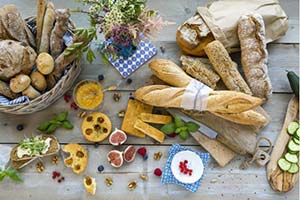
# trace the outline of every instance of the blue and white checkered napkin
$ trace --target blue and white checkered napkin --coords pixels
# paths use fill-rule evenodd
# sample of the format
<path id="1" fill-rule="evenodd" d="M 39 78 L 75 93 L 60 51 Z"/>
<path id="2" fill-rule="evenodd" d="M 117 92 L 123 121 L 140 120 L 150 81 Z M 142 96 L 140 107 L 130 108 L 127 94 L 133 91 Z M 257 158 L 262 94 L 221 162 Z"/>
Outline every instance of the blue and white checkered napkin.
<path id="1" fill-rule="evenodd" d="M 117 58 L 116 61 L 110 54 L 109 59 L 110 63 L 117 69 L 123 78 L 126 78 L 141 66 L 149 60 L 157 53 L 157 49 L 156 48 L 150 41 L 146 40 L 141 40 L 134 54 L 126 59 L 122 57 Z"/>
<path id="2" fill-rule="evenodd" d="M 187 151 L 185 150 L 191 151 L 197 154 L 202 160 L 204 168 L 205 170 L 205 167 L 210 158 L 210 155 L 207 153 L 201 153 L 182 146 L 178 144 L 173 144 L 171 148 L 169 150 L 169 157 L 167 161 L 166 165 L 163 172 L 161 181 L 163 184 L 170 183 L 176 184 L 180 185 L 184 187 L 188 190 L 192 192 L 196 192 L 201 183 L 203 176 L 197 181 L 195 183 L 189 184 L 178 181 L 174 176 L 171 170 L 171 165 L 174 155 L 181 151 Z"/>

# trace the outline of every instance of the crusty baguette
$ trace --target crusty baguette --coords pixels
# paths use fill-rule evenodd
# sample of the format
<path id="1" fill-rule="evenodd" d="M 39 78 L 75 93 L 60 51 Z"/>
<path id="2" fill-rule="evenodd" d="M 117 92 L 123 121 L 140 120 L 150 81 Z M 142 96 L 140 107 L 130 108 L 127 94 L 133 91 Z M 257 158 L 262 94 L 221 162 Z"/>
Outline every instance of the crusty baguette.
<path id="1" fill-rule="evenodd" d="M 37 7 L 37 20 L 36 25 L 37 29 L 36 38 L 36 43 L 37 49 L 39 49 L 41 40 L 43 24 L 44 17 L 46 9 L 46 1 L 44 0 L 38 0 Z"/>
<path id="2" fill-rule="evenodd" d="M 265 28 L 263 19 L 261 15 L 256 13 L 256 14 L 243 15 L 239 20 L 238 25 L 238 34 L 240 42 L 241 50 L 241 59 L 243 68 L 247 82 L 252 91 L 255 96 L 262 98 L 268 98 L 272 93 L 272 87 L 270 79 L 268 75 L 268 69 L 267 64 L 268 54 L 266 46 L 265 32 Z"/>
<path id="3" fill-rule="evenodd" d="M 240 92 L 230 91 L 211 91 L 207 99 L 207 104 L 206 110 L 211 112 L 224 113 L 228 114 L 229 113 L 240 113 L 254 108 L 262 104 L 264 102 L 260 99 Z M 135 98 L 145 103 L 150 105 L 159 107 L 180 108 L 181 106 L 183 95 L 186 89 L 182 87 L 180 88 L 172 87 L 164 85 L 151 85 L 147 86 L 138 89 L 135 93 Z"/>
<path id="4" fill-rule="evenodd" d="M 55 16 L 56 16 L 54 4 L 51 2 L 50 1 L 47 5 L 46 11 L 45 14 L 43 21 L 43 25 L 41 39 L 39 49 L 39 53 L 40 53 L 44 52 L 49 53 L 50 43 L 50 38 L 51 32 L 53 28 L 55 20 Z"/>
<path id="5" fill-rule="evenodd" d="M 208 59 L 207 58 L 195 57 L 183 55 L 179 58 L 182 64 L 182 69 L 188 74 L 201 82 L 214 89 L 216 88 L 216 83 L 220 80 L 220 76 L 214 71 Z"/>
<path id="6" fill-rule="evenodd" d="M 253 110 L 250 110 L 239 113 L 228 114 L 226 113 L 221 113 L 211 112 L 215 115 L 227 120 L 238 123 L 239 124 L 250 125 L 254 125 L 261 126 L 265 125 L 268 121 L 262 114 Z"/>
<path id="7" fill-rule="evenodd" d="M 228 53 L 222 43 L 216 40 L 208 44 L 204 49 L 208 57 L 214 68 L 221 77 L 224 83 L 228 89 L 240 92 L 243 92 L 247 94 L 252 95 L 252 93 L 250 89 L 239 72 L 237 68 L 237 64 L 232 61 Z"/>
<path id="8" fill-rule="evenodd" d="M 180 67 L 173 62 L 169 60 L 165 59 L 155 59 L 149 63 L 149 67 L 154 75 L 156 76 L 163 81 L 173 86 L 180 87 L 184 87 L 188 85 L 192 79 L 192 78 L 185 73 Z"/>

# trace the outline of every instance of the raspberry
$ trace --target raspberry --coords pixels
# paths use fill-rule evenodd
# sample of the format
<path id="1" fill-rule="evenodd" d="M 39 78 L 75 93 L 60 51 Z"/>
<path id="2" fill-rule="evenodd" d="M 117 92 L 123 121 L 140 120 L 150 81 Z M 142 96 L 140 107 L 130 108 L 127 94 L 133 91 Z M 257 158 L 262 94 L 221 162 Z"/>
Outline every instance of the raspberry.
<path id="1" fill-rule="evenodd" d="M 70 109 L 77 110 L 78 108 L 78 107 L 76 103 L 74 102 L 72 102 L 70 106 L 72 108 Z"/>
<path id="2" fill-rule="evenodd" d="M 61 179 L 60 180 L 59 178 L 58 183 L 61 183 Z"/>
<path id="3" fill-rule="evenodd" d="M 62 176 L 61 180 L 65 180 L 64 176 L 63 178 Z"/>
<path id="4" fill-rule="evenodd" d="M 143 157 L 146 155 L 147 151 L 145 147 L 142 147 L 138 149 L 137 152 L 137 153 Z"/>
<path id="5" fill-rule="evenodd" d="M 186 160 L 184 160 L 184 163 L 187 164 L 189 162 Z"/>
<path id="6" fill-rule="evenodd" d="M 70 100 L 71 98 L 71 95 L 66 95 L 68 94 L 64 95 L 64 100 L 67 104 Z"/>
<path id="7" fill-rule="evenodd" d="M 154 175 L 159 176 L 163 175 L 162 174 L 162 173 L 161 169 L 157 168 L 154 170 Z"/>
<path id="8" fill-rule="evenodd" d="M 176 133 L 172 133 L 168 135 L 168 137 L 173 138 L 175 138 L 177 136 Z"/>
<path id="9" fill-rule="evenodd" d="M 52 179 L 55 179 L 57 177 L 53 175 L 52 174 Z"/>

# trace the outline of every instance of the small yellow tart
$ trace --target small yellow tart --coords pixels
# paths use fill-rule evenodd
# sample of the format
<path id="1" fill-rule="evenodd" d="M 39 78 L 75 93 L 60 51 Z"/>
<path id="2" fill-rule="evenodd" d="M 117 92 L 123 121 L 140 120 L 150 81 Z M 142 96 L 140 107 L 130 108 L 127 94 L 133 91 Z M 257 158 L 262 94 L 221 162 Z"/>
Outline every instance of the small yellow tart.
<path id="1" fill-rule="evenodd" d="M 74 91 L 74 99 L 77 105 L 81 108 L 87 110 L 91 110 L 95 109 L 99 107 L 103 100 L 103 92 L 101 84 L 99 82 L 91 80 L 84 80 L 80 82 L 79 82 L 75 88 Z"/>

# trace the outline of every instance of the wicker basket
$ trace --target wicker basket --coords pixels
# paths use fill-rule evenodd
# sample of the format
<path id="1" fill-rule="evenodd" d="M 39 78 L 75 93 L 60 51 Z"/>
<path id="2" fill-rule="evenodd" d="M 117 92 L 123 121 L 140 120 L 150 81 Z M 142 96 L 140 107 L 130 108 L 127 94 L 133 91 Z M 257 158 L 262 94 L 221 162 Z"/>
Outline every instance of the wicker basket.
<path id="1" fill-rule="evenodd" d="M 79 62 L 80 61 L 74 61 L 69 67 L 68 65 L 68 70 L 65 75 L 64 74 L 61 78 L 53 88 L 40 96 L 28 102 L 20 104 L 14 105 L 1 105 L 0 103 L 0 112 L 8 113 L 13 114 L 19 115 L 26 114 L 30 114 L 39 111 L 48 107 L 49 106 L 61 97 L 66 92 L 71 88 L 74 82 L 80 73 L 81 69 Z M 32 31 L 33 32 L 35 32 L 36 26 L 36 17 L 30 17 L 25 19 L 26 22 L 28 26 Z M 74 30 L 75 26 L 72 21 L 69 21 L 69 27 L 68 32 L 72 34 L 73 34 L 72 30 Z"/>

